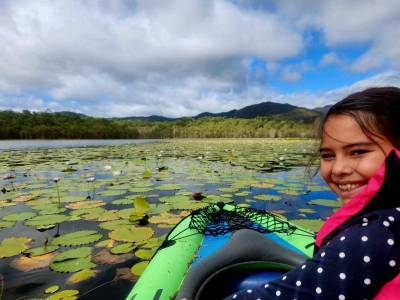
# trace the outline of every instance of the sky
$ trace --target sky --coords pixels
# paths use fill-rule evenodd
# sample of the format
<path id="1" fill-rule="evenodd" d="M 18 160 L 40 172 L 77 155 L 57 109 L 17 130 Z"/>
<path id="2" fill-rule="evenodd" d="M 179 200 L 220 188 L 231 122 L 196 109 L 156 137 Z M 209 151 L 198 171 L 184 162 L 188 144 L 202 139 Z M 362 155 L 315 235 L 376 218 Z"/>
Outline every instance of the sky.
<path id="1" fill-rule="evenodd" d="M 322 1 L 306 0 L 49 0 L 0 0 L 0 110 L 70 111 L 96 117 L 161 116 L 172 118 L 189 117 L 204 112 L 218 113 L 268 101 L 308 108 L 314 108 L 334 103 L 350 93 L 374 86 L 400 86 L 400 7 L 397 0 L 328 0 Z"/>

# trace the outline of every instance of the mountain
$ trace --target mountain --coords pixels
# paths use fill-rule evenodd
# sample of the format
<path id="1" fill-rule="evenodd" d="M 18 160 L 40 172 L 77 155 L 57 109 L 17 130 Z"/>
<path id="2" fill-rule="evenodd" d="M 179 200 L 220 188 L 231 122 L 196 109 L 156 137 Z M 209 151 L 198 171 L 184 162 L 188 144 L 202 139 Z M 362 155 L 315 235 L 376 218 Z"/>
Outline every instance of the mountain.
<path id="1" fill-rule="evenodd" d="M 311 123 L 315 121 L 315 119 L 323 117 L 327 109 L 326 107 L 315 109 L 308 109 L 287 104 L 283 104 L 271 102 L 262 102 L 262 103 L 250 105 L 237 110 L 232 110 L 225 112 L 216 113 L 204 112 L 191 118 L 196 119 L 207 117 L 216 117 L 239 118 L 251 119 L 258 117 L 266 117 L 270 119 L 285 120 L 298 121 L 302 121 L 305 123 Z M 122 119 L 153 121 L 163 122 L 166 121 L 174 121 L 181 118 L 170 118 L 152 115 L 148 117 L 127 117 Z"/>

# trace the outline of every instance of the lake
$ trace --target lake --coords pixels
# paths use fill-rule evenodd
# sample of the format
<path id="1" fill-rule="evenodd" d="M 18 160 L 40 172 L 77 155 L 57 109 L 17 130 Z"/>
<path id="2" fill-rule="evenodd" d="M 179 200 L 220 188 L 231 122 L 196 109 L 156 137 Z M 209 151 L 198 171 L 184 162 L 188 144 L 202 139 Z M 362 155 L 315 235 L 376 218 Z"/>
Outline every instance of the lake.
<path id="1" fill-rule="evenodd" d="M 27 141 L 0 141 L 0 174 L 3 178 L 0 196 L 0 272 L 3 293 L 1 299 L 62 299 L 56 293 L 77 293 L 80 299 L 124 299 L 138 278 L 131 273 L 131 266 L 148 259 L 137 254 L 136 249 L 146 251 L 145 247 L 139 243 L 126 253 L 112 254 L 113 250 L 126 243 L 119 235 L 121 229 L 136 230 L 129 219 L 134 212 L 134 202 L 137 197 L 143 198 L 150 204 L 148 231 L 154 233 L 148 238 L 161 236 L 172 230 L 165 218 L 180 219 L 188 207 L 202 206 L 205 202 L 192 200 L 191 194 L 201 192 L 207 201 L 222 201 L 270 211 L 304 227 L 317 231 L 322 222 L 330 216 L 339 204 L 334 194 L 328 189 L 319 175 L 310 178 L 304 170 L 316 141 L 300 139 L 244 139 L 214 140 L 177 140 L 163 141 L 145 140 Z M 96 239 L 85 237 L 62 243 L 56 250 L 44 255 L 30 257 L 22 252 L 46 246 L 58 246 L 57 237 L 66 238 L 70 234 L 91 232 Z M 70 261 L 84 262 L 89 276 L 76 281 L 72 277 L 80 272 Z M 74 257 L 58 265 L 57 258 L 76 249 L 80 253 L 90 252 L 83 257 Z M 46 294 L 46 289 L 56 287 L 59 291 Z"/>
<path id="2" fill-rule="evenodd" d="M 130 139 L 119 139 L 117 140 L 0 140 L 0 150 L 9 150 L 24 149 L 47 148 L 60 148 L 83 147 L 99 146 L 114 145 L 120 145 L 139 144 L 143 143 L 158 142 L 162 140 Z"/>

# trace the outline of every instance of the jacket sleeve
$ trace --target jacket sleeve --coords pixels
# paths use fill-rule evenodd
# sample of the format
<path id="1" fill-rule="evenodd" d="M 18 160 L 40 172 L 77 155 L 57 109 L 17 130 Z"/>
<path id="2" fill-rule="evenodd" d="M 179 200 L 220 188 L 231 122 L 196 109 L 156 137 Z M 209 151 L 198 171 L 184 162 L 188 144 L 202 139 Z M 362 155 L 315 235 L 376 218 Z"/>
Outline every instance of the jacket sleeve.
<path id="1" fill-rule="evenodd" d="M 226 298 L 230 300 L 255 299 L 292 299 L 303 300 L 314 299 L 337 299 L 341 300 L 348 299 L 372 299 L 387 282 L 391 280 L 399 273 L 400 261 L 400 213 L 399 209 L 390 214 L 381 214 L 373 213 L 363 217 L 333 238 L 328 244 L 322 247 L 318 253 L 308 260 L 283 276 L 260 286 L 238 292 Z"/>

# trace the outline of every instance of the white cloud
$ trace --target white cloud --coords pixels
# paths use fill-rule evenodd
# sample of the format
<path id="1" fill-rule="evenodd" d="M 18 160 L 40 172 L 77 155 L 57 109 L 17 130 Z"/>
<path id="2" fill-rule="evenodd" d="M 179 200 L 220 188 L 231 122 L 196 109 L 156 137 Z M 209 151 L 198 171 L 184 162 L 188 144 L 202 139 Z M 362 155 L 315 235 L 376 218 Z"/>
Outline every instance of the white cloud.
<path id="1" fill-rule="evenodd" d="M 286 0 L 265 1 L 255 0 L 212 0 L 170 1 L 148 0 L 127 1 L 86 0 L 5 0 L 0 2 L 0 36 L 2 43 L 0 50 L 0 109 L 71 110 L 89 115 L 105 117 L 159 114 L 170 117 L 192 116 L 205 111 L 221 112 L 265 101 L 286 101 L 294 105 L 313 108 L 338 92 L 316 92 L 304 91 L 285 93 L 284 86 L 287 81 L 292 88 L 304 80 L 305 74 L 317 71 L 319 66 L 336 65 L 346 72 L 392 71 L 394 75 L 400 69 L 400 48 L 396 46 L 400 36 L 399 8 L 395 0 L 375 0 L 361 3 L 355 0 L 322 1 L 300 0 L 296 1 Z M 313 41 L 307 38 L 313 31 L 321 33 L 325 53 L 310 60 L 308 47 Z M 351 45 L 366 49 L 354 62 L 339 52 Z M 266 63 L 252 67 L 253 60 Z M 274 81 L 279 82 L 279 89 L 273 86 Z"/>

